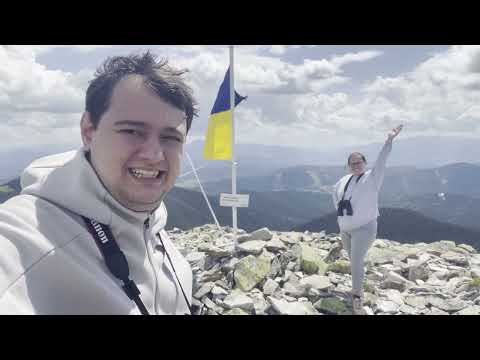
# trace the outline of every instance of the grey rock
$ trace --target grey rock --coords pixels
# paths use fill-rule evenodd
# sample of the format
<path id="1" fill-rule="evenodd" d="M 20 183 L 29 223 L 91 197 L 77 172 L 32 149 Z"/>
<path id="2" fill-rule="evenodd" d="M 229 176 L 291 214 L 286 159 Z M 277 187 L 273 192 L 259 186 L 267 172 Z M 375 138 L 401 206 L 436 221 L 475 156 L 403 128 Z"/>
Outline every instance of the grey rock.
<path id="1" fill-rule="evenodd" d="M 397 259 L 401 261 L 405 260 L 408 254 L 400 253 L 392 249 L 386 248 L 372 247 L 368 252 L 365 261 L 372 264 L 377 265 L 382 264 L 393 263 L 393 259 Z"/>
<path id="2" fill-rule="evenodd" d="M 428 296 L 426 300 L 428 304 L 432 305 L 432 306 L 444 311 L 449 312 L 454 312 L 459 311 L 467 307 L 469 305 L 463 301 L 459 299 L 443 299 L 437 296 Z"/>
<path id="3" fill-rule="evenodd" d="M 391 271 L 387 273 L 385 280 L 381 283 L 381 287 L 383 288 L 387 288 L 396 289 L 400 291 L 404 291 L 406 288 L 407 284 L 407 280 L 400 275 L 392 271 Z"/>
<path id="4" fill-rule="evenodd" d="M 271 304 L 273 308 L 278 314 L 283 315 L 314 315 L 318 313 L 310 302 L 288 302 L 280 299 L 276 299 L 271 296 L 267 298 Z"/>
<path id="5" fill-rule="evenodd" d="M 224 289 L 228 291 L 232 289 L 231 288 L 229 284 L 226 280 L 227 279 L 222 279 L 215 281 L 215 285 Z"/>
<path id="6" fill-rule="evenodd" d="M 240 308 L 234 308 L 232 309 L 227 311 L 222 315 L 248 315 L 250 314 L 246 311 Z"/>
<path id="7" fill-rule="evenodd" d="M 351 311 L 347 305 L 344 300 L 334 297 L 329 297 L 327 298 L 323 298 L 319 300 L 314 304 L 314 308 L 318 310 L 323 313 L 331 315 L 350 315 Z"/>
<path id="8" fill-rule="evenodd" d="M 250 235 L 246 234 L 244 235 L 238 236 L 237 238 L 237 242 L 238 244 L 253 240 L 253 239 Z"/>
<path id="9" fill-rule="evenodd" d="M 414 308 L 423 309 L 426 307 L 427 302 L 424 296 L 406 296 L 404 300 L 406 304 Z"/>
<path id="10" fill-rule="evenodd" d="M 345 274 L 351 274 L 351 269 L 350 262 L 345 260 L 338 260 L 334 262 L 330 264 L 329 264 L 326 270 L 328 273 L 329 271 L 333 272 Z"/>
<path id="11" fill-rule="evenodd" d="M 364 304 L 368 306 L 373 307 L 376 303 L 378 299 L 379 298 L 375 295 L 369 292 L 365 292 L 364 295 Z"/>
<path id="12" fill-rule="evenodd" d="M 208 308 L 206 309 L 213 310 L 216 314 L 220 314 L 223 313 L 224 309 L 216 304 L 206 296 L 204 296 L 201 300 L 201 302 Z"/>
<path id="13" fill-rule="evenodd" d="M 410 315 L 414 315 L 418 314 L 418 310 L 416 308 L 406 304 L 404 304 L 400 306 L 399 311 L 405 314 Z"/>
<path id="14" fill-rule="evenodd" d="M 251 298 L 241 291 L 237 289 L 234 289 L 223 301 L 223 302 L 228 309 L 239 308 L 248 312 L 253 310 L 254 306 L 253 302 Z"/>
<path id="15" fill-rule="evenodd" d="M 191 252 L 185 256 L 186 259 L 190 264 L 193 268 L 195 266 L 203 270 L 205 265 L 205 253 L 201 252 L 194 251 L 192 252 Z"/>
<path id="16" fill-rule="evenodd" d="M 267 241 L 271 240 L 273 235 L 268 228 L 262 228 L 255 231 L 250 234 L 251 238 L 255 240 L 260 240 Z"/>
<path id="17" fill-rule="evenodd" d="M 240 259 L 233 257 L 230 259 L 221 266 L 221 270 L 226 273 L 230 272 L 230 271 L 234 270 L 236 264 L 237 264 L 239 260 Z"/>
<path id="18" fill-rule="evenodd" d="M 390 246 L 383 240 L 381 239 L 375 239 L 373 243 L 372 242 L 372 247 L 382 248 L 386 248 Z"/>
<path id="19" fill-rule="evenodd" d="M 389 289 L 384 292 L 385 297 L 388 299 L 388 300 L 393 302 L 400 306 L 404 304 L 403 296 L 401 294 L 398 290 L 394 289 Z"/>
<path id="20" fill-rule="evenodd" d="M 219 286 L 214 286 L 210 291 L 213 296 L 213 297 L 223 299 L 228 295 L 228 291 L 223 288 Z"/>
<path id="21" fill-rule="evenodd" d="M 271 305 L 265 300 L 264 296 L 261 292 L 255 293 L 252 292 L 250 296 L 252 299 L 254 306 L 255 315 L 264 315 L 268 314 L 268 309 Z"/>
<path id="22" fill-rule="evenodd" d="M 425 281 L 428 279 L 429 275 L 429 271 L 425 263 L 419 262 L 420 263 L 416 263 L 409 267 L 408 272 L 408 279 L 411 281 L 415 281 L 419 279 Z"/>
<path id="23" fill-rule="evenodd" d="M 286 244 L 288 245 L 292 245 L 296 244 L 300 241 L 301 237 L 301 235 L 299 234 L 292 235 L 291 233 L 284 233 L 278 238 Z"/>
<path id="24" fill-rule="evenodd" d="M 465 244 L 461 244 L 456 247 L 459 248 L 466 250 L 469 253 L 475 253 L 476 251 L 472 246 Z"/>
<path id="25" fill-rule="evenodd" d="M 295 274 L 290 270 L 285 270 L 284 276 L 282 280 L 284 281 L 282 282 L 286 282 L 289 281 L 290 277 Z"/>
<path id="26" fill-rule="evenodd" d="M 206 282 L 219 280 L 223 278 L 223 274 L 221 270 L 217 264 L 213 268 L 207 271 L 203 272 L 203 273 L 200 278 L 200 282 L 204 283 Z"/>
<path id="27" fill-rule="evenodd" d="M 301 284 L 297 282 L 289 281 L 284 284 L 282 290 L 283 290 L 285 294 L 298 298 L 307 295 L 308 291 L 308 287 Z"/>
<path id="28" fill-rule="evenodd" d="M 311 242 L 313 241 L 313 237 L 306 234 L 303 234 L 301 240 L 301 241 L 306 242 Z"/>
<path id="29" fill-rule="evenodd" d="M 269 277 L 274 278 L 283 274 L 282 265 L 278 257 L 274 257 L 271 261 L 271 269 L 269 274 L 268 275 Z"/>
<path id="30" fill-rule="evenodd" d="M 365 311 L 365 315 L 374 315 L 374 314 L 373 310 L 369 307 L 368 306 L 364 306 L 363 308 Z"/>
<path id="31" fill-rule="evenodd" d="M 266 249 L 276 252 L 281 251 L 286 249 L 285 243 L 281 241 L 278 237 L 279 236 L 273 236 L 273 238 L 265 244 Z"/>
<path id="32" fill-rule="evenodd" d="M 466 266 L 470 263 L 468 263 L 468 259 L 464 256 L 456 253 L 452 251 L 448 251 L 448 252 L 442 254 L 441 257 L 447 261 L 460 266 Z"/>
<path id="33" fill-rule="evenodd" d="M 246 251 L 233 251 L 234 240 L 233 229 L 227 226 L 220 231 L 211 223 L 185 231 L 176 229 L 169 232 L 174 243 L 181 251 L 191 266 L 193 274 L 192 294 L 193 312 L 198 315 L 239 314 L 318 314 L 351 313 L 351 294 L 352 279 L 349 273 L 349 259 L 338 234 L 285 232 L 274 232 L 264 228 L 250 234 L 240 229 L 238 247 L 248 246 L 251 241 L 264 243 L 256 250 L 251 250 L 255 255 L 246 255 Z M 441 241 L 429 244 L 424 243 L 406 244 L 385 239 L 376 239 L 367 256 L 364 290 L 365 312 L 381 315 L 396 314 L 480 314 L 480 255 L 472 246 L 463 244 L 457 246 L 451 241 Z"/>
<path id="34" fill-rule="evenodd" d="M 303 278 L 304 276 L 302 272 L 300 271 L 295 271 L 294 273 L 295 275 L 299 280 Z"/>
<path id="35" fill-rule="evenodd" d="M 265 295 L 271 295 L 279 288 L 279 284 L 275 281 L 269 278 L 268 278 L 263 286 L 263 291 Z"/>
<path id="36" fill-rule="evenodd" d="M 470 272 L 470 276 L 474 279 L 476 279 L 480 278 L 480 268 L 472 268 Z"/>
<path id="37" fill-rule="evenodd" d="M 317 273 L 320 275 L 324 275 L 327 269 L 327 265 L 322 259 L 318 249 L 315 249 L 305 244 L 301 243 L 292 247 L 292 251 L 298 255 L 298 257 L 302 271 L 308 274 L 313 274 Z"/>
<path id="38" fill-rule="evenodd" d="M 302 285 L 308 288 L 313 288 L 317 290 L 325 290 L 332 287 L 332 284 L 327 276 L 316 275 L 313 275 L 302 278 L 300 281 L 300 285 Z"/>
<path id="39" fill-rule="evenodd" d="M 292 261 L 288 263 L 286 267 L 287 270 L 293 272 L 295 271 L 297 267 L 297 263 Z"/>
<path id="40" fill-rule="evenodd" d="M 251 240 L 237 245 L 237 249 L 240 251 L 251 254 L 257 255 L 261 253 L 266 244 L 266 242 L 265 241 L 257 240 Z"/>
<path id="41" fill-rule="evenodd" d="M 271 269 L 271 264 L 269 259 L 262 256 L 256 257 L 252 255 L 248 255 L 240 260 L 235 267 L 234 274 L 235 284 L 242 290 L 246 292 L 250 291 L 252 289 L 266 277 L 270 273 Z"/>
<path id="42" fill-rule="evenodd" d="M 465 308 L 459 311 L 454 313 L 454 315 L 480 315 L 480 306 L 478 305 L 474 305 Z"/>
<path id="43" fill-rule="evenodd" d="M 198 299 L 200 299 L 209 293 L 215 285 L 214 282 L 207 282 L 200 287 L 193 296 Z"/>
<path id="44" fill-rule="evenodd" d="M 330 250 L 325 258 L 326 263 L 327 262 L 333 262 L 337 260 L 341 257 L 341 251 L 343 248 L 341 242 L 337 242 L 332 244 L 328 250 Z"/>
<path id="45" fill-rule="evenodd" d="M 378 301 L 377 299 L 377 310 L 383 313 L 392 314 L 396 313 L 399 310 L 400 306 L 396 303 L 392 301 L 379 299 Z"/>
<path id="46" fill-rule="evenodd" d="M 336 285 L 336 284 L 340 283 L 344 280 L 343 276 L 341 276 L 335 273 L 330 272 L 328 275 L 329 280 L 331 283 Z"/>
<path id="47" fill-rule="evenodd" d="M 449 315 L 449 313 L 435 307 L 432 307 L 429 312 L 429 313 L 426 314 L 435 315 Z"/>

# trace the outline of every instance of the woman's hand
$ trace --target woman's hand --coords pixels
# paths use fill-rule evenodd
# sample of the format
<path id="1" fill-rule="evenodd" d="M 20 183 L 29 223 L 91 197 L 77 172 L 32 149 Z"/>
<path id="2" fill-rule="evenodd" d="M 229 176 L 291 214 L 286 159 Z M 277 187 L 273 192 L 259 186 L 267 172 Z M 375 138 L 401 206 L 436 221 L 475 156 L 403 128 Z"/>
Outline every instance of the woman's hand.
<path id="1" fill-rule="evenodd" d="M 391 130 L 389 134 L 388 135 L 387 141 L 391 141 L 402 131 L 403 125 L 399 125 L 399 126 Z"/>

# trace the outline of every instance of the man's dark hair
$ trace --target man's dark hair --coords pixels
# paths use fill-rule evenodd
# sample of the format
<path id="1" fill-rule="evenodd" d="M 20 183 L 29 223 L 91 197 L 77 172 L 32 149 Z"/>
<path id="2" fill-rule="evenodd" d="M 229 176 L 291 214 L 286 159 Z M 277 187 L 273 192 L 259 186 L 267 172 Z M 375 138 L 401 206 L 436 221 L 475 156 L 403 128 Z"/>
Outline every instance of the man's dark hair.
<path id="1" fill-rule="evenodd" d="M 184 111 L 187 125 L 187 133 L 191 126 L 193 116 L 198 116 L 197 104 L 194 98 L 192 89 L 186 84 L 181 76 L 188 70 L 176 70 L 169 66 L 167 58 L 156 62 L 156 56 L 148 51 L 139 55 L 134 54 L 126 56 L 119 56 L 107 58 L 103 64 L 97 69 L 94 75 L 94 79 L 90 82 L 86 94 L 86 109 L 89 113 L 93 126 L 97 127 L 101 117 L 109 108 L 111 97 L 116 84 L 122 79 L 131 75 L 138 75 L 143 78 L 145 86 L 150 89 L 162 99 L 180 110 Z"/>
<path id="2" fill-rule="evenodd" d="M 355 155 L 359 155 L 366 164 L 366 159 L 364 155 L 362 153 L 358 152 L 354 152 L 350 154 L 347 161 L 347 164 L 350 165 L 350 161 L 352 156 Z"/>

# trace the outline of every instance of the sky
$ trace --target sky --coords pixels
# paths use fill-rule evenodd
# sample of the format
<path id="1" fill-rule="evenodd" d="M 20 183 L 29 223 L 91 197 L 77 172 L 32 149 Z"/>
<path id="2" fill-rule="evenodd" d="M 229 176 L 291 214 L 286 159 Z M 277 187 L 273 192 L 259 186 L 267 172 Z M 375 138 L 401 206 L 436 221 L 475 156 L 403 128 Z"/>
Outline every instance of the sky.
<path id="1" fill-rule="evenodd" d="M 337 46 L 307 45 L 254 45 L 235 47 L 235 88 L 239 94 L 249 96 L 235 110 L 236 142 L 246 144 L 266 144 L 319 149 L 375 142 L 385 140 L 388 130 L 399 124 L 405 124 L 401 137 L 430 136 L 457 136 L 480 137 L 480 46 L 374 45 Z M 0 130 L 3 135 L 0 150 L 48 144 L 65 144 L 73 147 L 80 146 L 79 122 L 84 109 L 85 91 L 96 69 L 109 56 L 139 53 L 148 49 L 160 57 L 167 57 L 172 67 L 189 69 L 185 79 L 192 88 L 199 105 L 199 117 L 195 118 L 187 142 L 204 139 L 211 109 L 229 62 L 229 46 L 211 45 L 148 46 L 58 45 L 10 46 L 2 45 L 0 51 Z"/>

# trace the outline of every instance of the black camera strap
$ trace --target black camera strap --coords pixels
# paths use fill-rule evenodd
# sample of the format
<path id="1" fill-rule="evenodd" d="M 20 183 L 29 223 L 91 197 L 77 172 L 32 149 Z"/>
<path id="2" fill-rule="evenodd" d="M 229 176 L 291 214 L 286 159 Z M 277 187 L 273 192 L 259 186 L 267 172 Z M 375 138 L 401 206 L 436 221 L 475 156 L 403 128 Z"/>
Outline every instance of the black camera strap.
<path id="1" fill-rule="evenodd" d="M 193 310 L 192 306 L 188 300 L 182 285 L 177 274 L 174 266 L 169 254 L 168 253 L 166 249 L 162 239 L 160 233 L 157 233 L 157 235 L 161 243 L 165 253 L 170 263 L 179 285 L 181 290 L 184 297 L 184 299 L 189 309 L 190 313 L 190 315 L 193 314 Z"/>
<path id="2" fill-rule="evenodd" d="M 88 230 L 95 240 L 104 258 L 107 267 L 112 274 L 123 282 L 123 289 L 129 298 L 135 302 L 142 315 L 149 315 L 148 311 L 139 296 L 140 292 L 134 281 L 129 278 L 129 268 L 127 260 L 124 254 L 120 249 L 109 227 L 87 218 L 82 217 L 87 225 Z M 159 233 L 156 233 L 162 245 L 163 250 L 167 257 L 170 263 L 187 305 L 191 314 L 193 314 L 193 309 L 186 295 L 169 254 Z"/>
<path id="3" fill-rule="evenodd" d="M 344 189 L 341 201 L 342 200 L 343 201 L 347 190 L 350 183 L 354 176 L 355 175 L 351 175 L 351 176 L 347 182 L 344 188 Z M 356 180 L 356 184 L 364 174 L 363 172 Z M 352 196 L 350 196 L 349 201 L 351 200 Z"/>
<path id="4" fill-rule="evenodd" d="M 139 296 L 140 292 L 134 281 L 129 278 L 129 268 L 127 260 L 124 254 L 120 249 L 109 227 L 94 220 L 82 217 L 87 225 L 88 230 L 95 240 L 104 258 L 107 267 L 114 276 L 123 282 L 122 288 L 128 297 L 135 302 L 142 315 L 149 315 L 148 311 Z"/>

